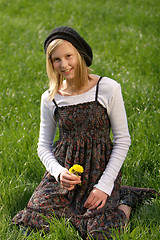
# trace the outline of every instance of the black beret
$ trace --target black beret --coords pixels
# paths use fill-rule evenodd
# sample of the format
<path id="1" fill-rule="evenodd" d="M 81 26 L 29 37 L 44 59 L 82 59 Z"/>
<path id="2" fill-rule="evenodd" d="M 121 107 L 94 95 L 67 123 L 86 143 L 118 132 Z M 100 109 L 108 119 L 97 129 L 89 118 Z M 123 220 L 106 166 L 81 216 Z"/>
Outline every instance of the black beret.
<path id="1" fill-rule="evenodd" d="M 62 26 L 55 28 L 47 37 L 44 43 L 44 47 L 45 53 L 46 53 L 48 45 L 54 40 L 57 39 L 63 39 L 70 42 L 79 52 L 83 57 L 85 61 L 87 66 L 89 67 L 92 63 L 93 56 L 91 47 L 89 45 L 79 34 L 79 33 L 74 30 L 73 28 L 65 26 Z"/>

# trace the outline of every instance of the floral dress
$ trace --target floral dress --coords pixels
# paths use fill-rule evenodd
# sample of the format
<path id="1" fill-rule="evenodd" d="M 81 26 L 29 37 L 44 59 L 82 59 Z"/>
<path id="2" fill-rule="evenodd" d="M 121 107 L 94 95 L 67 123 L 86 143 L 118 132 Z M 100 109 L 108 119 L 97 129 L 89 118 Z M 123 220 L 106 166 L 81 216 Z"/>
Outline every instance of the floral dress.
<path id="1" fill-rule="evenodd" d="M 117 208 L 119 204 L 120 196 L 121 172 L 117 176 L 111 196 L 107 198 L 106 204 L 103 208 L 94 210 L 88 210 L 84 207 L 84 203 L 95 185 L 102 175 L 109 161 L 110 155 L 112 151 L 112 143 L 110 139 L 110 121 L 106 109 L 98 101 L 98 89 L 100 78 L 97 85 L 95 99 L 94 101 L 72 105 L 59 107 L 54 99 L 53 101 L 56 106 L 55 115 L 59 125 L 59 140 L 54 145 L 53 153 L 58 162 L 63 166 L 68 169 L 75 164 L 79 164 L 85 169 L 81 177 L 82 183 L 81 185 L 77 185 L 72 191 L 68 191 L 61 188 L 60 184 L 50 173 L 46 172 L 41 182 L 34 192 L 25 209 L 21 211 L 11 220 L 18 225 L 30 226 L 33 228 L 49 230 L 49 224 L 45 216 L 49 218 L 53 215 L 60 217 L 64 216 L 66 218 L 70 220 L 73 225 L 79 232 L 83 239 L 86 239 L 89 233 L 94 239 L 111 239 L 110 234 L 110 230 L 114 227 L 119 227 L 125 224 L 126 220 L 126 216 L 123 211 Z"/>

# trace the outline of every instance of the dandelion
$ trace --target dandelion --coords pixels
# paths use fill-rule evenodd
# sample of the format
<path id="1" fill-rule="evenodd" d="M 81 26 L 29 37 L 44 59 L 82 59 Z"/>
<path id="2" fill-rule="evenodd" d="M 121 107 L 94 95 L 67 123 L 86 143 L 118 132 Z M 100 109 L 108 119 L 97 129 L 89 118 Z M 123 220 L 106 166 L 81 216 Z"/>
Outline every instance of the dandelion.
<path id="1" fill-rule="evenodd" d="M 84 171 L 82 166 L 77 164 L 73 165 L 69 170 L 70 173 L 73 173 L 77 175 L 78 176 L 80 176 L 78 175 L 84 172 L 82 171 Z"/>
<path id="2" fill-rule="evenodd" d="M 82 173 L 83 173 L 84 170 L 82 166 L 77 164 L 73 165 L 69 170 L 69 172 L 75 174 L 77 176 L 78 176 Z M 83 184 L 80 184 L 82 183 L 78 184 L 80 186 Z"/>

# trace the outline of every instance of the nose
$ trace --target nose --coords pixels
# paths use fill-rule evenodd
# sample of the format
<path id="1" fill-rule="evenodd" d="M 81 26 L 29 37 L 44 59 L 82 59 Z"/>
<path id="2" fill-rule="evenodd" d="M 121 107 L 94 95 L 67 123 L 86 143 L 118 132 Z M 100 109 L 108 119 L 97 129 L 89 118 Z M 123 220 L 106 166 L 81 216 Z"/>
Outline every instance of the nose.
<path id="1" fill-rule="evenodd" d="M 66 68 L 68 64 L 67 62 L 68 61 L 64 59 L 62 60 L 61 61 L 61 66 L 62 70 Z"/>

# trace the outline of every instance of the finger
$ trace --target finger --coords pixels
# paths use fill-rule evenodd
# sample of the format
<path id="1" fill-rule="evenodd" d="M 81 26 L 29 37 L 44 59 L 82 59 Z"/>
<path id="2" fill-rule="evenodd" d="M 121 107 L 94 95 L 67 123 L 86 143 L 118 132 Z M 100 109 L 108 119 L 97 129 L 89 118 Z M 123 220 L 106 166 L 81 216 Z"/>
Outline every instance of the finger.
<path id="1" fill-rule="evenodd" d="M 75 187 L 76 186 L 72 186 L 68 188 L 68 191 L 70 191 L 74 189 Z"/>
<path id="2" fill-rule="evenodd" d="M 72 173 L 68 172 L 66 174 L 66 178 L 70 179 L 71 180 L 80 180 L 81 178 L 81 176 L 78 176 Z"/>
<path id="3" fill-rule="evenodd" d="M 94 198 L 95 197 L 91 194 L 93 193 L 91 192 L 88 197 L 84 204 L 84 208 L 85 206 L 86 208 L 90 205 Z"/>
<path id="4" fill-rule="evenodd" d="M 81 183 L 81 179 L 76 177 L 76 178 L 72 176 L 63 176 L 63 179 L 62 177 L 61 182 L 66 182 L 67 184 L 67 182 L 71 184 L 77 184 Z"/>
<path id="5" fill-rule="evenodd" d="M 95 198 L 90 202 L 86 202 L 84 206 L 85 207 L 89 209 L 90 210 L 97 208 L 98 209 L 102 208 L 105 204 L 106 203 L 106 199 L 103 200 Z"/>
<path id="6" fill-rule="evenodd" d="M 100 200 L 96 201 L 93 205 L 93 202 L 92 204 L 89 208 L 88 206 L 89 210 L 91 210 L 98 208 L 97 209 L 97 210 L 105 206 L 106 200 L 100 201 L 102 200 Z"/>
<path id="7" fill-rule="evenodd" d="M 105 206 L 106 200 L 103 200 L 99 206 L 98 205 L 97 210 Z"/>
<path id="8" fill-rule="evenodd" d="M 61 185 L 62 185 L 66 187 L 74 186 L 81 183 L 81 181 L 61 181 Z"/>
<path id="9" fill-rule="evenodd" d="M 91 203 L 87 200 L 89 199 L 87 199 L 84 204 L 84 207 L 88 208 L 88 207 L 90 204 Z"/>
<path id="10" fill-rule="evenodd" d="M 73 190 L 75 187 L 76 186 L 72 186 L 70 187 L 62 187 L 65 189 L 69 191 Z"/>
<path id="11" fill-rule="evenodd" d="M 69 183 L 70 184 L 74 184 L 81 183 L 81 180 L 80 179 L 76 180 L 68 179 L 69 178 L 64 178 L 59 182 Z"/>
<path id="12" fill-rule="evenodd" d="M 91 210 L 92 210 L 96 208 L 100 205 L 101 201 L 102 200 L 100 200 L 96 201 L 93 205 L 93 203 L 88 207 L 90 211 Z"/>
<path id="13" fill-rule="evenodd" d="M 89 203 L 88 201 L 87 207 L 89 208 L 93 206 L 97 203 L 98 200 L 95 198 L 93 198 Z"/>
<path id="14" fill-rule="evenodd" d="M 68 188 L 72 186 L 75 186 L 77 184 L 71 184 L 71 182 L 69 181 L 62 181 L 61 184 L 63 187 L 68 187 Z"/>
<path id="15" fill-rule="evenodd" d="M 77 176 L 73 174 L 67 173 L 65 173 L 60 176 L 60 181 L 63 181 L 61 182 L 66 181 L 64 182 L 68 181 L 72 182 L 70 181 L 74 182 L 75 181 L 80 182 L 81 181 L 81 177 L 79 176 Z"/>
<path id="16" fill-rule="evenodd" d="M 85 208 L 89 208 L 93 206 L 93 201 L 88 201 L 86 202 L 85 202 L 84 206 Z"/>
<path id="17" fill-rule="evenodd" d="M 68 179 L 73 178 L 75 179 L 79 177 L 75 175 L 76 174 L 71 173 L 67 170 L 66 169 L 63 171 L 62 172 L 60 175 L 60 179 L 61 178 L 65 177 L 63 178 L 70 178 Z"/>
<path id="18" fill-rule="evenodd" d="M 70 173 L 71 178 L 74 180 L 80 180 L 81 178 L 81 176 L 78 176 L 72 173 Z"/>
<path id="19" fill-rule="evenodd" d="M 62 187 L 70 191 L 71 190 L 73 190 L 76 185 L 81 183 L 81 181 L 72 181 L 64 179 L 65 180 L 63 180 L 60 182 Z"/>
<path id="20" fill-rule="evenodd" d="M 69 191 L 74 189 L 75 185 L 62 185 L 61 183 L 62 188 L 68 190 Z"/>

